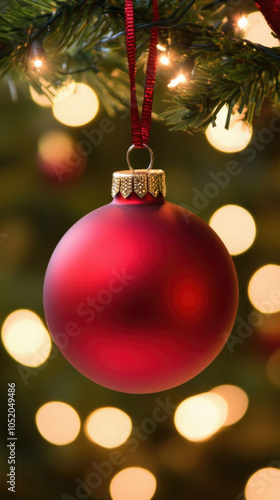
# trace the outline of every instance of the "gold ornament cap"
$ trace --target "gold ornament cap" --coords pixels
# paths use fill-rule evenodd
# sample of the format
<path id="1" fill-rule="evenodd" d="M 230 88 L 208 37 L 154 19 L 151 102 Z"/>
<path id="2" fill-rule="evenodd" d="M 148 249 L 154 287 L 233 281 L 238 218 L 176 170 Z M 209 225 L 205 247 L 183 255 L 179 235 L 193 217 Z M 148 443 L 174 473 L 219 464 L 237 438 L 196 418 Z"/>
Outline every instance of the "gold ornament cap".
<path id="1" fill-rule="evenodd" d="M 112 187 L 111 193 L 113 197 L 120 193 L 125 199 L 132 193 L 136 193 L 141 199 L 148 193 L 152 194 L 156 198 L 160 192 L 164 197 L 166 194 L 166 189 L 165 172 L 162 170 L 148 170 L 141 169 L 132 171 L 128 170 L 113 172 Z"/>
<path id="2" fill-rule="evenodd" d="M 146 145 L 143 146 L 150 152 L 150 163 L 147 169 L 140 169 L 134 170 L 131 165 L 129 156 L 132 149 L 135 149 L 133 144 L 127 151 L 126 159 L 130 170 L 117 171 L 113 173 L 111 194 L 113 198 L 119 193 L 126 199 L 130 194 L 135 193 L 142 199 L 147 193 L 149 193 L 156 198 L 160 192 L 165 198 L 166 194 L 166 189 L 165 172 L 160 169 L 151 169 L 154 162 L 154 158 L 153 151 Z"/>

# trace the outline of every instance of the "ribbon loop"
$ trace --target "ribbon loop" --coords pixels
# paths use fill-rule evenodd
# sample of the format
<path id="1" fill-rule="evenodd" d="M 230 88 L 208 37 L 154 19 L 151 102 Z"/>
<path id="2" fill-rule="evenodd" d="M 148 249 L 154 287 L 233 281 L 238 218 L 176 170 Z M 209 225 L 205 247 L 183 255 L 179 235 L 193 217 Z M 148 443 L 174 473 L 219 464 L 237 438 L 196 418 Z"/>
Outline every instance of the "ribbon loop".
<path id="1" fill-rule="evenodd" d="M 150 134 L 152 107 L 157 61 L 158 27 L 152 27 L 151 31 L 147 69 L 141 119 L 139 113 L 136 92 L 136 45 L 134 19 L 133 0 L 125 0 L 125 22 L 126 44 L 129 69 L 130 88 L 131 108 L 131 116 L 132 138 L 133 145 L 137 148 L 144 148 L 148 143 Z M 153 8 L 153 16 L 152 18 L 153 24 L 159 20 L 159 12 L 157 0 L 152 0 Z"/>

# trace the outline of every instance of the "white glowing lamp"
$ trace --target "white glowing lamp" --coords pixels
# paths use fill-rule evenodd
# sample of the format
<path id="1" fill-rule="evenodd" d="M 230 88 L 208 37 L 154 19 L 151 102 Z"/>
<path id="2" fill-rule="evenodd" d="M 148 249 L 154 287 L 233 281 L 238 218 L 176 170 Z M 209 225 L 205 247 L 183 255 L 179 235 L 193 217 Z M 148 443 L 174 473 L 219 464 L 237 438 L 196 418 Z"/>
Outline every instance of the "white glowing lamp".
<path id="1" fill-rule="evenodd" d="M 262 313 L 272 314 L 280 311 L 280 265 L 268 264 L 258 269 L 251 278 L 248 287 L 248 296 L 253 306 Z"/>
<path id="2" fill-rule="evenodd" d="M 225 129 L 226 118 L 227 120 L 228 109 L 225 104 L 217 114 L 215 126 L 211 124 L 207 127 L 205 134 L 208 141 L 217 150 L 227 153 L 239 152 L 247 147 L 252 137 L 252 127 L 247 122 L 243 120 L 243 116 L 237 112 L 237 113 L 232 114 L 230 122 L 229 129 Z"/>
<path id="3" fill-rule="evenodd" d="M 258 43 L 270 47 L 274 47 L 279 46 L 279 40 L 272 35 L 272 30 L 267 23 L 266 20 L 260 11 L 256 11 L 251 13 L 247 15 L 247 25 L 243 28 L 244 38 L 254 43 Z"/>
<path id="4" fill-rule="evenodd" d="M 35 418 L 37 429 L 44 439 L 55 445 L 61 446 L 73 442 L 79 434 L 81 424 L 79 416 L 75 409 L 68 404 L 58 401 L 51 401 L 40 407 L 36 414 Z"/>
<path id="5" fill-rule="evenodd" d="M 105 408 L 100 408 L 91 413 L 86 420 L 84 428 L 86 436 L 92 441 L 106 448 L 113 448 L 122 445 L 128 438 L 132 429 L 132 422 L 129 416 L 123 411 L 117 408 L 111 407 L 103 407 Z"/>
<path id="6" fill-rule="evenodd" d="M 217 210 L 212 216 L 209 222 L 210 227 L 215 231 L 222 240 L 231 255 L 237 255 L 242 253 L 249 249 L 255 240 L 256 232 L 256 224 L 251 214 L 245 209 L 237 205 L 225 205 Z"/>
<path id="7" fill-rule="evenodd" d="M 99 107 L 99 101 L 93 89 L 87 85 L 82 83 L 78 83 L 73 87 L 73 91 L 69 94 L 67 88 L 65 96 L 63 93 L 63 88 L 53 100 L 53 114 L 57 120 L 66 125 L 74 127 L 84 125 L 92 120 L 97 114 Z"/>
<path id="8" fill-rule="evenodd" d="M 110 492 L 112 500 L 151 500 L 156 490 L 156 478 L 149 470 L 139 467 L 128 467 L 117 473 L 113 478 L 110 484 Z"/>
<path id="9" fill-rule="evenodd" d="M 183 401 L 178 407 L 175 412 L 174 419 L 175 426 L 178 432 L 185 438 L 195 442 L 207 440 L 217 432 L 224 424 L 227 418 L 228 412 L 227 404 L 224 398 L 217 394 L 210 392 L 190 397 Z"/>
<path id="10" fill-rule="evenodd" d="M 52 344 L 50 336 L 42 321 L 33 311 L 22 309 L 13 312 L 6 318 L 3 324 L 1 335 L 4 346 L 10 356 L 20 363 L 27 366 L 34 367 L 39 366 L 47 360 L 51 352 Z"/>

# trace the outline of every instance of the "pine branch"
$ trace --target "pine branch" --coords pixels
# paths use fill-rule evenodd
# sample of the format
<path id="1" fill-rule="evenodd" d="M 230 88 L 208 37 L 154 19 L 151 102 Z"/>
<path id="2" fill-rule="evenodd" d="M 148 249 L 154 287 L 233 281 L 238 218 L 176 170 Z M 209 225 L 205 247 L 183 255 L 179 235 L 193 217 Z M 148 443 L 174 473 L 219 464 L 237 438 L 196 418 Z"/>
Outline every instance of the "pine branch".
<path id="1" fill-rule="evenodd" d="M 265 97 L 269 97 L 273 102 L 275 106 L 279 105 L 280 98 L 279 79 L 279 70 L 280 52 L 279 48 L 270 49 L 247 41 L 230 38 L 221 33 L 212 33 L 203 34 L 200 39 L 192 44 L 189 51 L 195 63 L 193 71 L 188 81 L 181 87 L 181 91 L 174 93 L 173 104 L 161 116 L 173 130 L 186 130 L 192 132 L 203 130 L 212 122 L 214 122 L 218 111 L 227 103 L 229 110 L 227 125 L 229 124 L 229 117 L 232 109 L 237 106 L 240 113 L 247 109 L 247 121 L 251 124 L 255 115 L 259 115 Z"/>
<path id="2" fill-rule="evenodd" d="M 128 84 L 124 29 L 123 0 L 37 0 L 11 0 L 0 4 L 0 79 L 7 74 L 27 85 L 31 84 L 43 92 L 42 77 L 53 87 L 58 87 L 73 74 L 77 80 L 84 73 L 95 87 L 109 114 L 128 104 Z M 159 0 L 160 14 L 159 29 L 160 43 L 168 47 L 174 56 L 172 73 L 187 68 L 188 77 L 186 83 L 168 91 L 169 105 L 161 116 L 173 130 L 186 130 L 192 132 L 204 129 L 215 117 L 219 109 L 227 102 L 230 111 L 237 104 L 241 113 L 247 107 L 247 118 L 250 123 L 254 116 L 260 113 L 264 98 L 269 96 L 275 106 L 279 104 L 279 68 L 280 53 L 279 48 L 269 48 L 233 37 L 229 25 L 224 23 L 224 17 L 228 12 L 227 1 L 218 0 Z M 142 64 L 145 59 L 152 18 L 151 0 L 135 0 L 135 22 L 137 33 L 137 47 L 138 61 Z M 34 40 L 40 40 L 45 50 L 47 63 L 46 69 L 39 74 L 29 67 L 30 49 Z"/>

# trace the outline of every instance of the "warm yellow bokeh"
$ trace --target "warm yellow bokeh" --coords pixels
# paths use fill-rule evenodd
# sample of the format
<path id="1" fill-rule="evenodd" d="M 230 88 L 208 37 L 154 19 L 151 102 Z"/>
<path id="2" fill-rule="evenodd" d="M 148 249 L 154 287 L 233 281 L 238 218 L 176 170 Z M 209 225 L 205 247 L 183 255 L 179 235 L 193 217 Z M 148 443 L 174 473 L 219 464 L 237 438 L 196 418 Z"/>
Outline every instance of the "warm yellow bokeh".
<path id="1" fill-rule="evenodd" d="M 259 470 L 251 476 L 246 485 L 245 492 L 245 496 L 246 500 L 279 500 L 280 496 L 280 469 L 272 467 L 268 467 Z"/>
<path id="2" fill-rule="evenodd" d="M 203 441 L 208 439 L 218 431 L 224 424 L 227 418 L 228 412 L 227 404 L 223 397 L 210 392 L 197 395 L 184 400 L 178 407 L 175 412 L 174 419 L 175 426 L 178 432 L 185 438 L 191 441 Z"/>
<path id="3" fill-rule="evenodd" d="M 261 12 L 257 11 L 251 13 L 246 16 L 247 21 L 247 25 L 243 31 L 243 37 L 251 42 L 261 44 L 270 47 L 279 46 L 279 40 L 272 35 L 272 29 L 270 28 Z"/>
<path id="4" fill-rule="evenodd" d="M 267 314 L 272 314 L 280 311 L 280 265 L 269 264 L 260 268 L 255 272 L 250 280 L 248 287 L 248 295 L 251 302 L 254 307 L 261 312 Z"/>
<path id="5" fill-rule="evenodd" d="M 211 392 L 215 393 L 224 398 L 227 404 L 228 408 L 228 414 L 226 419 L 223 425 L 228 426 L 233 424 L 239 421 L 245 414 L 248 408 L 249 400 L 247 395 L 244 390 L 238 387 L 233 385 L 228 385 L 226 384 L 215 387 Z"/>
<path id="6" fill-rule="evenodd" d="M 40 365 L 46 361 L 50 354 L 52 346 L 51 338 L 41 319 L 32 311 L 24 309 L 20 309 L 13 312 L 6 318 L 3 324 L 1 333 L 2 341 L 8 353 L 18 362 L 27 366 L 35 367 Z"/>
<path id="7" fill-rule="evenodd" d="M 232 114 L 228 131 L 225 127 L 228 111 L 227 107 L 225 104 L 217 114 L 216 121 L 216 127 L 211 124 L 207 127 L 205 134 L 210 144 L 217 150 L 227 153 L 239 152 L 247 147 L 252 137 L 252 128 L 243 118 L 238 112 Z"/>
<path id="8" fill-rule="evenodd" d="M 73 139 L 65 132 L 58 130 L 52 130 L 47 132 L 41 136 L 38 142 L 38 152 L 40 156 L 44 162 L 57 162 L 65 160 L 66 154 L 70 152 L 73 148 Z"/>
<path id="9" fill-rule="evenodd" d="M 53 100 L 53 114 L 57 120 L 66 125 L 75 127 L 84 125 L 92 120 L 97 114 L 99 107 L 99 101 L 93 89 L 87 85 L 82 83 L 76 83 L 71 93 L 67 92 L 66 88 L 63 95 L 63 89 L 59 93 Z"/>
<path id="10" fill-rule="evenodd" d="M 86 420 L 84 427 L 85 433 L 90 440 L 103 447 L 108 448 L 112 448 L 117 447 L 124 443 L 128 438 L 132 429 L 132 421 L 128 415 L 120 409 L 112 407 L 103 407 L 105 408 L 100 408 L 91 413 Z"/>
<path id="11" fill-rule="evenodd" d="M 279 349 L 272 354 L 267 363 L 267 373 L 269 378 L 276 386 L 280 387 L 280 349 Z"/>
<path id="12" fill-rule="evenodd" d="M 53 96 L 50 91 L 45 90 L 45 93 L 40 93 L 36 91 L 34 87 L 30 86 L 29 88 L 31 97 L 33 101 L 37 104 L 42 107 L 50 107 L 52 106 L 52 102 Z"/>
<path id="13" fill-rule="evenodd" d="M 212 216 L 209 222 L 209 224 L 222 240 L 231 255 L 237 255 L 242 253 L 249 249 L 255 240 L 256 232 L 256 227 L 255 222 L 251 214 L 247 210 L 240 206 L 236 205 L 225 205 L 218 209 Z"/>
<path id="14" fill-rule="evenodd" d="M 79 415 L 71 405 L 58 401 L 52 401 L 45 404 L 37 411 L 35 419 L 38 430 L 44 439 L 55 445 L 65 445 L 74 441 L 79 433 L 81 425 Z"/>
<path id="15" fill-rule="evenodd" d="M 153 497 L 156 490 L 156 478 L 151 472 L 143 468 L 137 467 L 130 467 L 125 469 L 124 469 L 115 475 L 110 484 L 110 492 L 112 500 L 149 500 Z"/>

